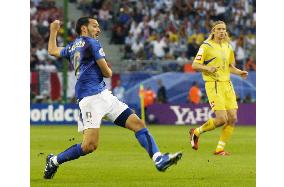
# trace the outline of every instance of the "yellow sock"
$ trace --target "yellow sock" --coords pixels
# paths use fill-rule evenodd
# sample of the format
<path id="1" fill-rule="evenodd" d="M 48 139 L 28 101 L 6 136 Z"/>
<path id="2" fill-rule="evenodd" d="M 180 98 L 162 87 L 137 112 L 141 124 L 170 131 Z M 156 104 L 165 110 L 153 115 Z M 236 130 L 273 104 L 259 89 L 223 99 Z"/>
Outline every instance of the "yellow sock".
<path id="1" fill-rule="evenodd" d="M 198 128 L 195 129 L 194 134 L 197 136 L 199 136 L 201 133 L 212 130 L 216 128 L 215 126 L 212 118 L 211 117 L 208 121 Z"/>
<path id="2" fill-rule="evenodd" d="M 218 152 L 224 150 L 224 148 L 225 146 L 232 134 L 234 129 L 234 126 L 232 125 L 227 125 L 225 124 L 222 129 L 220 138 L 218 144 L 216 148 L 216 152 Z"/>
<path id="3" fill-rule="evenodd" d="M 219 141 L 216 148 L 216 152 L 223 151 L 226 144 L 225 142 L 219 140 Z"/>

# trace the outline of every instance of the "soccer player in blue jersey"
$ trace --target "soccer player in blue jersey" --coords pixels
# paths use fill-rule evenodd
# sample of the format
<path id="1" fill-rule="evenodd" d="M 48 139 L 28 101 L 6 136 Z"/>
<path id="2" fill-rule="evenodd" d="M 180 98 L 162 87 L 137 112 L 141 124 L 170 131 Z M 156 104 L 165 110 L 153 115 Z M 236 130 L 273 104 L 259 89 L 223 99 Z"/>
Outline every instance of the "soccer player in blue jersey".
<path id="1" fill-rule="evenodd" d="M 115 124 L 128 129 L 134 131 L 136 137 L 141 146 L 147 151 L 151 159 L 153 160 L 158 171 L 164 171 L 169 167 L 178 162 L 182 156 L 181 151 L 170 155 L 169 153 L 163 154 L 159 151 L 157 144 L 142 120 L 124 103 L 118 100 L 106 87 L 103 77 L 112 77 L 112 70 L 109 68 L 105 59 L 105 54 L 101 45 L 97 38 L 100 33 L 98 21 L 91 17 L 81 17 L 76 24 L 76 31 L 79 36 L 65 47 L 58 47 L 56 40 L 57 34 L 60 28 L 60 20 L 55 20 L 50 25 L 50 36 L 48 44 L 48 50 L 49 54 L 58 57 L 63 57 L 68 59 L 74 68 L 77 81 L 75 88 L 75 95 L 79 102 L 80 113 L 80 120 L 78 120 L 78 131 L 83 133 L 83 138 L 82 143 L 73 145 L 57 155 L 49 154 L 46 159 L 46 165 L 44 173 L 44 179 L 52 179 L 60 164 L 73 160 L 90 153 L 96 150 L 98 146 L 99 136 L 99 130 L 102 118 L 106 116 Z"/>

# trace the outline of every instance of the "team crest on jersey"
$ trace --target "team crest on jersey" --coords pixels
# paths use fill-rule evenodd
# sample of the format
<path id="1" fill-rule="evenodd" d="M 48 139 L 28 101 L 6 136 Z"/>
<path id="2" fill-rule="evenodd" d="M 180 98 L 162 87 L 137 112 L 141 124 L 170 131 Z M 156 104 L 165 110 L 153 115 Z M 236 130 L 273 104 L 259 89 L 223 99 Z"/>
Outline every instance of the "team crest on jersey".
<path id="1" fill-rule="evenodd" d="M 99 53 L 101 56 L 105 56 L 105 54 L 102 47 L 101 49 L 100 47 Z"/>
<path id="2" fill-rule="evenodd" d="M 197 55 L 196 60 L 201 60 L 202 56 L 203 55 Z"/>

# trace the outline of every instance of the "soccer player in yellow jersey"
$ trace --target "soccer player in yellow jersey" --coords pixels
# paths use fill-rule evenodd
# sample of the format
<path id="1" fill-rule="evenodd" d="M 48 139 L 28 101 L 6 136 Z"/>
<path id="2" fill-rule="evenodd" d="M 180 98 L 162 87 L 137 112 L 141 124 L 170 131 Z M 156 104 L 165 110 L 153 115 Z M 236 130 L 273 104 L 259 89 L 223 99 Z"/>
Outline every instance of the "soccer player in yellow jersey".
<path id="1" fill-rule="evenodd" d="M 194 129 L 190 129 L 190 142 L 193 149 L 198 150 L 198 140 L 201 134 L 214 129 L 218 127 L 223 126 L 219 142 L 215 151 L 214 154 L 219 155 L 229 155 L 229 153 L 224 151 L 224 148 L 233 131 L 237 117 L 237 112 L 238 106 L 236 101 L 236 97 L 232 83 L 230 80 L 230 73 L 238 75 L 245 79 L 249 72 L 238 69 L 234 66 L 235 62 L 234 53 L 231 45 L 230 44 L 230 39 L 226 30 L 226 24 L 222 21 L 216 21 L 213 25 L 211 32 L 207 40 L 202 43 L 196 56 L 193 63 L 193 69 L 201 71 L 203 79 L 205 82 L 206 93 L 211 107 L 214 112 L 216 117 L 210 119 L 200 127 Z"/>

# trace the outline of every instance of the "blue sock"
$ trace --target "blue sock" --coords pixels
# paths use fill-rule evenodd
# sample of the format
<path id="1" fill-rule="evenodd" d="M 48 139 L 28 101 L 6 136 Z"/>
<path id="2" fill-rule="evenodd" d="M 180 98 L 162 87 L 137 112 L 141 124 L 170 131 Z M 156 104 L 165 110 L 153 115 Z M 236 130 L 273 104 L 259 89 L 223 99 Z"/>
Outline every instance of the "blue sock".
<path id="1" fill-rule="evenodd" d="M 81 144 L 76 144 L 74 145 L 73 145 L 64 151 L 57 155 L 57 161 L 60 165 L 61 164 L 65 162 L 79 158 L 81 156 L 87 155 L 83 152 L 83 151 L 81 147 Z"/>
<path id="2" fill-rule="evenodd" d="M 147 128 L 144 128 L 135 133 L 135 135 L 141 146 L 145 148 L 148 153 L 150 157 L 151 159 L 155 153 L 158 152 L 159 152 L 158 146 L 156 144 L 152 136 L 149 132 Z"/>

